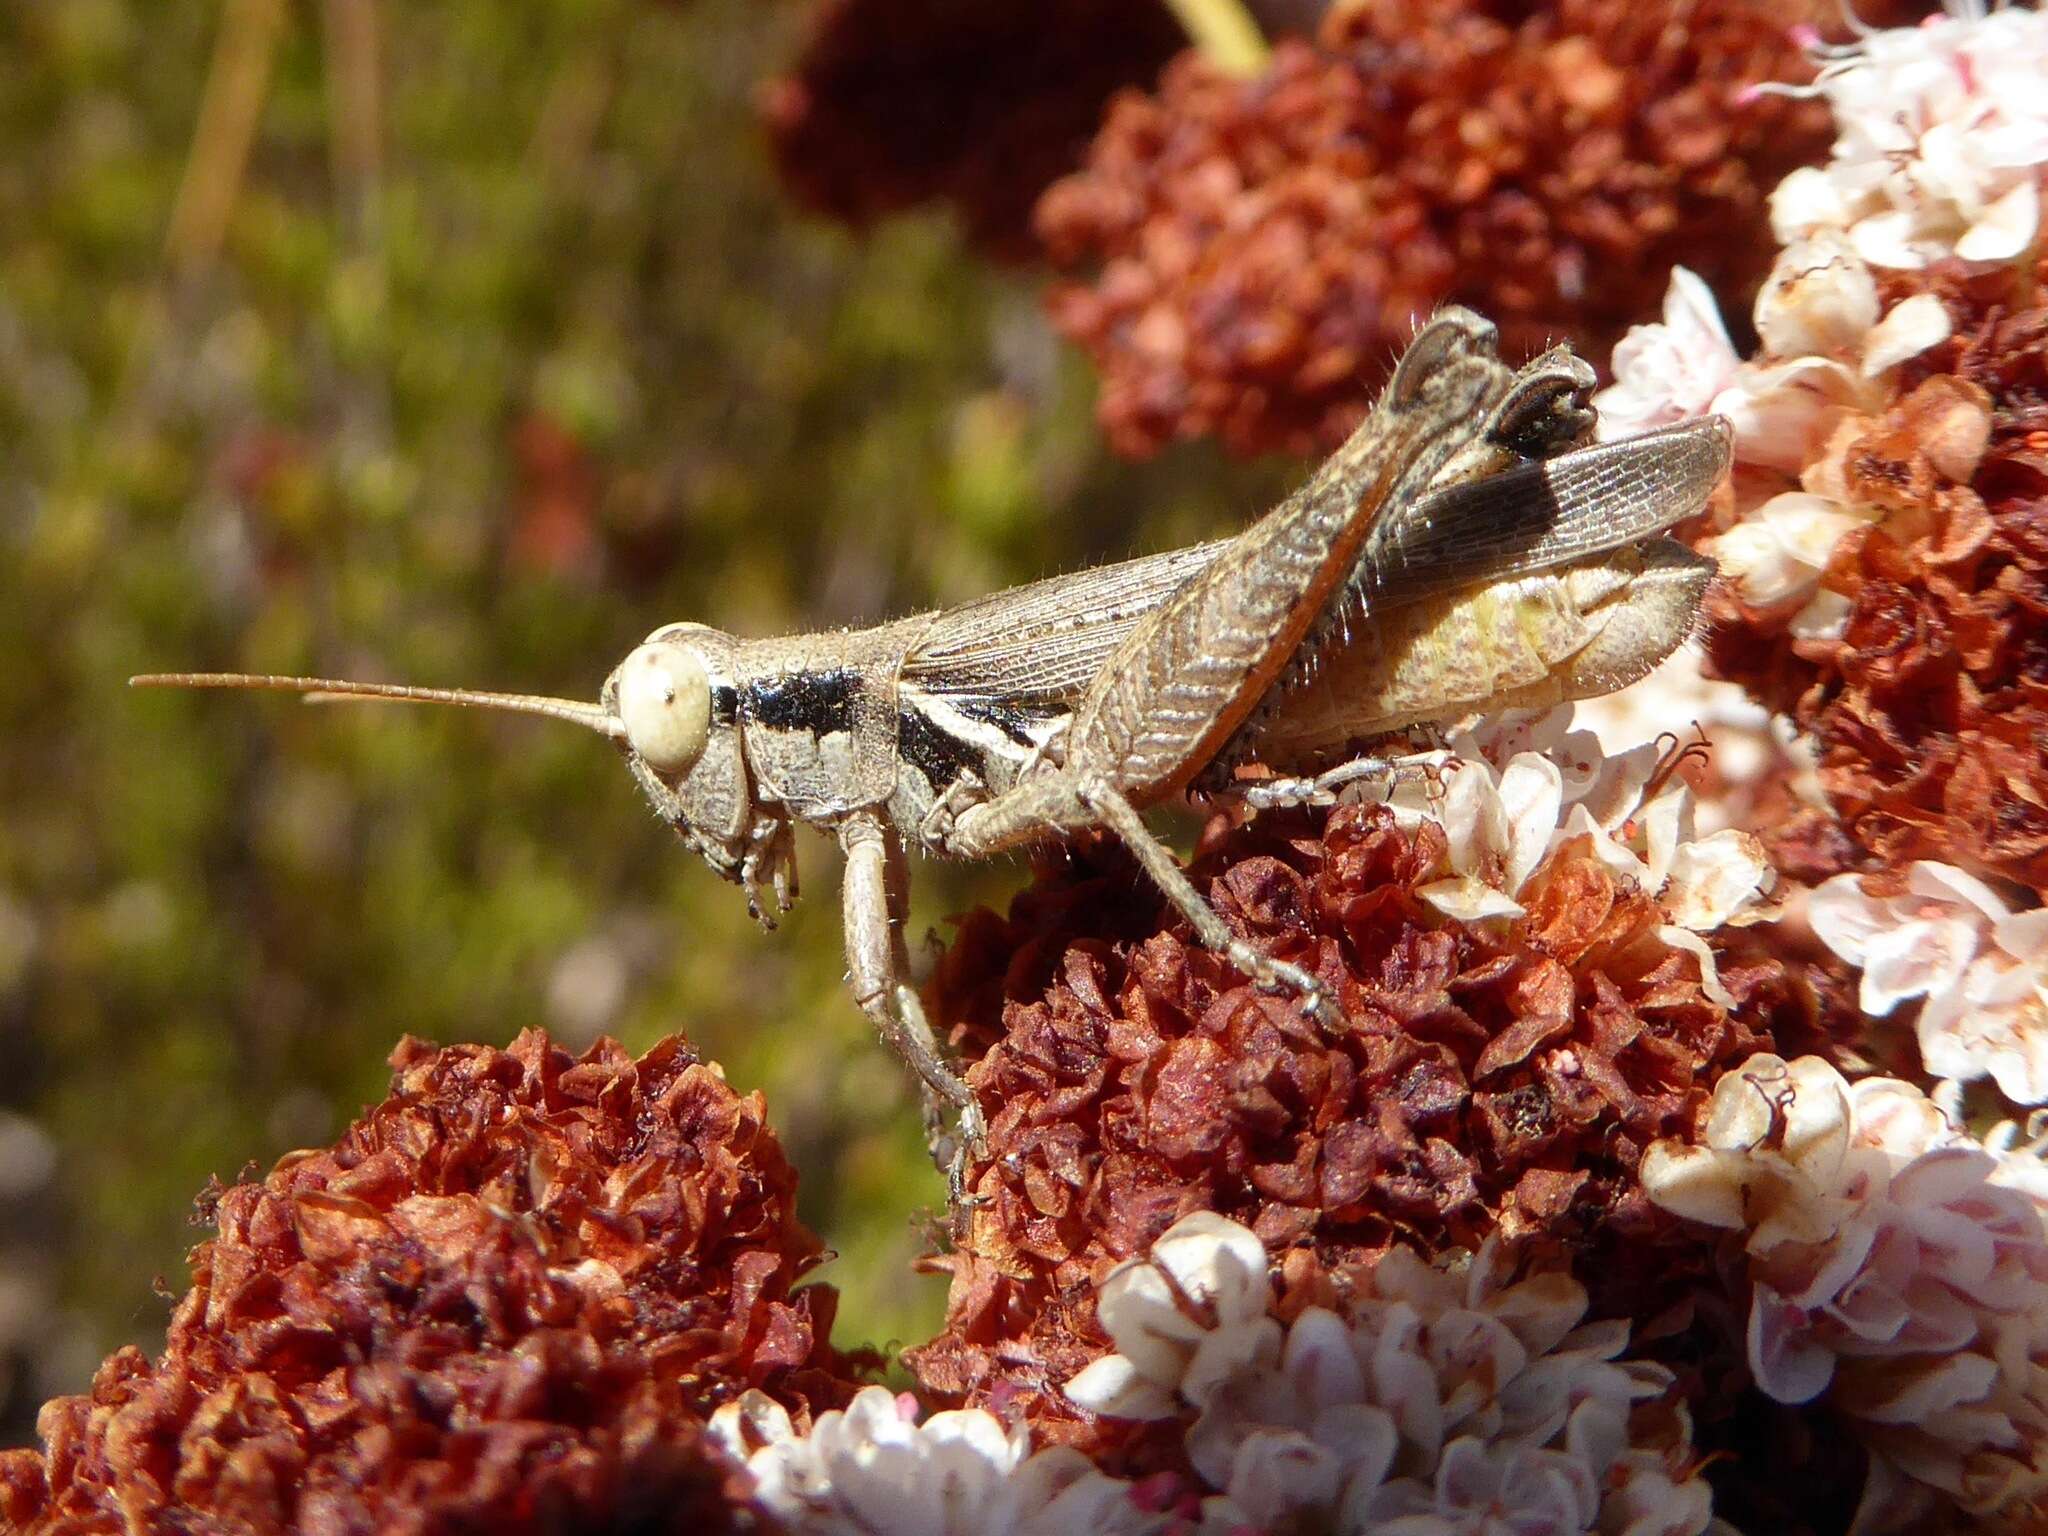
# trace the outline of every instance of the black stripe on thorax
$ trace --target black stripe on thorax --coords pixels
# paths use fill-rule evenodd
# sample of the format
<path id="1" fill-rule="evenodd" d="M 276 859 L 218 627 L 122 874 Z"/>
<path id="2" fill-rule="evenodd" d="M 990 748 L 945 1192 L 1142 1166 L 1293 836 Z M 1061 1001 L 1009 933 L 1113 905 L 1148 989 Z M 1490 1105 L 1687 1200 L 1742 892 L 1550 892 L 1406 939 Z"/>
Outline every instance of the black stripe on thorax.
<path id="1" fill-rule="evenodd" d="M 744 712 L 749 720 L 765 726 L 806 731 L 818 736 L 852 731 L 855 701 L 862 682 L 861 675 L 849 668 L 794 671 L 750 681 L 745 685 Z"/>

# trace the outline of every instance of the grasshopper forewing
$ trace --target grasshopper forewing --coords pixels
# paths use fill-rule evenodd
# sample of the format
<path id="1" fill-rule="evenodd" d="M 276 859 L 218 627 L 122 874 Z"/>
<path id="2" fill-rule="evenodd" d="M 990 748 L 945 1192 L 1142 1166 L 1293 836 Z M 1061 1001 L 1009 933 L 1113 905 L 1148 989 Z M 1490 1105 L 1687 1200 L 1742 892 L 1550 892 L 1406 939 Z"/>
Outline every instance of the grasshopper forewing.
<path id="1" fill-rule="evenodd" d="M 613 739 L 658 812 L 719 874 L 740 884 L 765 925 L 796 896 L 792 827 L 798 820 L 833 830 L 848 861 L 842 894 L 850 978 L 857 1000 L 973 1137 L 979 1125 L 971 1094 L 946 1062 L 904 977 L 905 850 L 965 858 L 1091 826 L 1114 830 L 1207 942 L 1262 984 L 1296 988 L 1326 1020 L 1334 1017 L 1314 979 L 1237 941 L 1142 821 L 1142 808 L 1190 790 L 1216 791 L 1246 764 L 1283 774 L 1328 768 L 1389 731 L 1506 704 L 1540 704 L 1609 690 L 1639 677 L 1684 639 L 1713 564 L 1656 534 L 1700 509 L 1729 462 L 1726 426 L 1714 419 L 1591 447 L 1590 369 L 1561 348 L 1514 372 L 1496 359 L 1491 325 L 1453 309 L 1422 327 L 1367 421 L 1297 493 L 1237 537 L 1030 584 L 960 606 L 860 630 L 749 641 L 692 623 L 659 628 L 610 674 L 597 702 L 234 673 L 139 676 L 137 685 L 283 689 L 329 698 L 386 698 L 518 710 L 574 721 Z"/>

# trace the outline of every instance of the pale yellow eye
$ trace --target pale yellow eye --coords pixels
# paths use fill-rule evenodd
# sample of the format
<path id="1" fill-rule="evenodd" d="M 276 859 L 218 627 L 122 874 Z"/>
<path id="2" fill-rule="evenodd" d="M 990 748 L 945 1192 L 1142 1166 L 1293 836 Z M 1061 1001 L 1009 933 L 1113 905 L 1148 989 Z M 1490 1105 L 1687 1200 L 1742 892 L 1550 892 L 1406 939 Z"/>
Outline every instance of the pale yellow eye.
<path id="1" fill-rule="evenodd" d="M 701 662 L 690 650 L 671 644 L 653 643 L 640 646 L 619 666 L 615 704 L 630 746 L 654 771 L 671 774 L 682 772 L 695 762 L 707 740 L 710 709 L 710 683 Z"/>

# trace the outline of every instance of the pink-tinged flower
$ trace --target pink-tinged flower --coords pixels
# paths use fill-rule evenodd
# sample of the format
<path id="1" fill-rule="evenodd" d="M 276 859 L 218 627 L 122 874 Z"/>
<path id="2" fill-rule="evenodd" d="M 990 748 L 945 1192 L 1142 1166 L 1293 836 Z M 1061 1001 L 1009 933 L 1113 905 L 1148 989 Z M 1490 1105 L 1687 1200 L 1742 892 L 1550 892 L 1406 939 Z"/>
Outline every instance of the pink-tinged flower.
<path id="1" fill-rule="evenodd" d="M 1765 358 L 1745 365 L 1726 389 L 1715 397 L 1711 409 L 1729 419 L 1734 433 L 1734 451 L 1738 462 L 1796 476 L 1816 459 L 1846 419 L 1870 414 L 1877 397 L 1858 370 L 1840 359 L 1810 355 L 1781 361 Z"/>
<path id="2" fill-rule="evenodd" d="M 1884 1077 L 1849 1083 L 1821 1058 L 1759 1055 L 1721 1079 L 1697 1143 L 1658 1141 L 1645 1155 L 1642 1179 L 1653 1200 L 1679 1215 L 1742 1233 L 1754 1287 L 1747 1332 L 1749 1364 L 1760 1389 L 1782 1403 L 1825 1401 L 1854 1424 L 1882 1467 L 1866 1494 L 1866 1514 L 1904 1478 L 1974 1514 L 1998 1516 L 2017 1530 L 2048 1513 L 2048 1250 L 2038 1162 L 2032 1153 L 1989 1149 L 1953 1127 L 1918 1088 Z"/>
<path id="3" fill-rule="evenodd" d="M 1859 1003 L 1867 1014 L 1882 1018 L 1909 999 L 1925 998 L 1916 1029 L 1926 1069 L 1936 1077 L 1961 1082 L 1989 1075 L 2007 1097 L 2020 1104 L 2048 1103 L 2048 908 L 2014 912 L 1989 885 L 1948 865 L 1920 860 L 1909 867 L 1903 892 L 1889 897 L 1871 897 L 1859 876 L 1838 876 L 1812 892 L 1807 914 L 1814 931 L 1837 955 L 1863 968 Z"/>
<path id="4" fill-rule="evenodd" d="M 1634 325 L 1614 348 L 1612 366 L 1616 383 L 1595 397 L 1602 438 L 1618 438 L 1706 413 L 1719 393 L 1733 382 L 1739 362 L 1713 294 L 1704 281 L 1686 267 L 1673 267 L 1661 322 Z"/>
<path id="5" fill-rule="evenodd" d="M 1770 202 L 1774 229 L 1787 242 L 1825 230 L 1837 231 L 1872 266 L 1912 271 L 1950 254 L 1972 263 L 2009 263 L 2033 247 L 2039 230 L 2041 174 L 2048 165 L 2048 96 L 2040 87 L 2048 72 L 2048 14 L 2014 5 L 1987 12 L 1974 0 L 1952 0 L 1951 13 L 1911 28 L 1871 31 L 1847 47 L 1816 52 L 1823 65 L 1815 86 L 1792 94 L 1821 94 L 1832 106 L 1839 133 L 1828 166 L 1796 172 L 1782 183 Z"/>

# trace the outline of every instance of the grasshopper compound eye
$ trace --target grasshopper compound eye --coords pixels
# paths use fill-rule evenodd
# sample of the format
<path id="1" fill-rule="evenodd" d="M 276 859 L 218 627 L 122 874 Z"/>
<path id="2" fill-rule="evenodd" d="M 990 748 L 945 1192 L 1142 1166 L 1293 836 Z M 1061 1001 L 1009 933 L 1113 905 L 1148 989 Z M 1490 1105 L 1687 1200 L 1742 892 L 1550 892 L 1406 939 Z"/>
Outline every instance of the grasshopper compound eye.
<path id="1" fill-rule="evenodd" d="M 640 645 L 619 665 L 615 706 L 630 747 L 649 767 L 660 773 L 677 774 L 689 768 L 702 752 L 707 739 L 710 709 L 710 681 L 697 655 L 680 645 L 657 642 Z"/>

